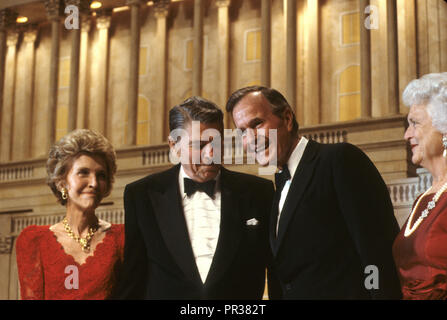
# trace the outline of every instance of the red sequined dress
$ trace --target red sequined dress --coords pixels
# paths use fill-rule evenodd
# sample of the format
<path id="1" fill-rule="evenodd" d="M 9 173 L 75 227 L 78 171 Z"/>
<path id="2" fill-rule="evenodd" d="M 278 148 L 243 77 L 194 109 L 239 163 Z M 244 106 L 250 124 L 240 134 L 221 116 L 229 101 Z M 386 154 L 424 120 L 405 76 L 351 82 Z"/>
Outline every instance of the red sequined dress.
<path id="1" fill-rule="evenodd" d="M 72 256 L 65 253 L 64 249 L 48 226 L 31 226 L 24 229 L 17 239 L 16 252 L 22 299 L 33 300 L 99 300 L 106 299 L 110 294 L 115 283 L 119 266 L 123 259 L 124 239 L 124 226 L 119 224 L 112 224 L 111 228 L 107 230 L 103 241 L 97 244 L 93 256 L 89 256 L 83 264 L 77 263 Z"/>
<path id="2" fill-rule="evenodd" d="M 393 253 L 401 284 L 403 297 L 406 300 L 447 299 L 447 193 L 443 193 L 438 200 L 435 206 L 412 234 L 407 237 L 404 236 L 405 229 L 408 221 L 403 225 L 402 229 L 396 238 L 393 247 Z M 411 226 L 412 228 L 424 209 L 427 208 L 428 202 L 433 199 L 434 194 L 427 194 L 420 202 L 413 217 Z"/>

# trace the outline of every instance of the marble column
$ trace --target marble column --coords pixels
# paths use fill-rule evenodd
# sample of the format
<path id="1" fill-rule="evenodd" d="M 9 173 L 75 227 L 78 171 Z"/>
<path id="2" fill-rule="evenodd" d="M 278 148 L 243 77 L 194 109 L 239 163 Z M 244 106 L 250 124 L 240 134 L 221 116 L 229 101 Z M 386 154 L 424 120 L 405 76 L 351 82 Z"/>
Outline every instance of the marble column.
<path id="1" fill-rule="evenodd" d="M 79 88 L 80 46 L 81 44 L 81 28 L 68 30 L 71 37 L 71 50 L 70 73 L 69 98 L 68 109 L 68 123 L 67 127 L 69 132 L 73 130 L 77 127 L 78 108 Z M 86 13 L 88 13 L 90 0 L 65 0 L 65 5 L 73 5 L 79 8 L 79 19 L 82 20 L 81 16 Z"/>
<path id="2" fill-rule="evenodd" d="M 167 18 L 169 11 L 169 1 L 159 1 L 154 4 L 154 13 L 157 20 L 156 42 L 157 44 L 157 61 L 159 61 L 157 73 L 158 81 L 160 85 L 159 100 L 158 106 L 152 106 L 160 111 L 158 112 L 154 112 L 152 115 L 150 131 L 151 144 L 160 144 L 167 139 L 169 129 L 167 123 L 169 109 L 167 105 L 167 28 Z"/>
<path id="3" fill-rule="evenodd" d="M 295 110 L 297 101 L 297 25 L 296 0 L 287 0 L 286 4 L 287 8 L 286 10 L 287 14 L 286 19 L 286 98 L 288 101 L 290 106 Z"/>
<path id="4" fill-rule="evenodd" d="M 91 27 L 91 17 L 87 15 L 81 15 L 81 38 L 80 51 L 79 74 L 78 113 L 77 114 L 77 128 L 87 128 L 87 109 L 89 93 L 90 84 L 88 62 L 89 34 Z"/>
<path id="5" fill-rule="evenodd" d="M 56 127 L 57 101 L 58 95 L 58 81 L 59 65 L 60 37 L 61 4 L 60 0 L 46 0 L 45 5 L 48 19 L 51 23 L 51 44 L 50 67 L 48 102 L 48 111 L 47 140 L 47 148 L 48 150 L 55 141 Z"/>
<path id="6" fill-rule="evenodd" d="M 361 118 L 370 118 L 372 114 L 371 93 L 371 38 L 370 31 L 365 25 L 365 10 L 370 4 L 370 0 L 359 0 L 359 8 L 360 12 L 359 16 L 360 34 L 360 64 L 361 80 L 360 78 L 361 86 Z"/>
<path id="7" fill-rule="evenodd" d="M 399 95 L 398 84 L 398 61 L 397 40 L 398 42 L 397 33 L 397 22 L 396 1 L 386 1 L 387 23 L 387 29 L 388 71 L 388 102 L 388 114 L 392 115 L 399 113 L 399 100 L 398 93 Z"/>
<path id="8" fill-rule="evenodd" d="M 271 79 L 271 0 L 261 0 L 261 85 L 268 87 L 270 87 Z"/>
<path id="9" fill-rule="evenodd" d="M 15 160 L 21 160 L 28 159 L 31 155 L 32 128 L 33 108 L 34 86 L 35 79 L 34 75 L 35 65 L 35 44 L 37 36 L 37 26 L 33 25 L 29 25 L 24 31 L 23 43 L 24 47 L 24 53 L 23 58 L 25 67 L 21 69 L 19 80 L 24 82 L 21 84 L 17 83 L 16 91 L 21 95 L 21 103 L 19 103 L 19 97 L 16 97 L 14 112 L 13 144 L 12 159 Z"/>
<path id="10" fill-rule="evenodd" d="M 194 14 L 193 37 L 193 65 L 192 76 L 193 80 L 192 87 L 192 95 L 202 96 L 203 67 L 203 0 L 194 0 Z"/>
<path id="11" fill-rule="evenodd" d="M 7 42 L 6 63 L 3 96 L 2 117 L 0 143 L 0 162 L 7 162 L 11 160 L 12 148 L 12 142 L 14 103 L 14 99 L 16 76 L 17 45 L 19 36 L 19 32 L 14 29 L 9 29 L 7 33 Z"/>
<path id="12" fill-rule="evenodd" d="M 320 69 L 319 34 L 319 0 L 307 0 L 306 19 L 306 45 L 305 54 L 306 58 L 304 75 L 305 73 L 304 90 L 304 125 L 311 125 L 320 123 Z"/>
<path id="13" fill-rule="evenodd" d="M 229 8 L 230 0 L 216 0 L 216 4 L 218 8 L 218 51 L 219 57 L 218 61 L 219 75 L 219 86 L 218 84 L 219 99 L 218 104 L 223 108 L 224 108 L 229 95 L 230 85 L 229 74 L 230 70 L 229 66 L 230 60 L 230 41 Z M 224 127 L 230 127 L 230 117 L 224 110 Z"/>
<path id="14" fill-rule="evenodd" d="M 130 145 L 136 145 L 137 139 L 137 125 L 138 103 L 139 77 L 139 63 L 140 41 L 140 7 L 144 2 L 140 0 L 128 0 L 126 4 L 130 7 L 131 19 L 130 55 L 129 76 L 128 99 L 129 104 L 128 111 L 127 143 Z"/>
<path id="15" fill-rule="evenodd" d="M 397 0 L 397 12 L 398 34 L 401 39 L 398 42 L 398 63 L 399 73 L 398 77 L 399 81 L 399 90 L 400 112 L 404 113 L 408 112 L 408 108 L 403 103 L 402 98 L 402 94 L 405 88 L 411 80 L 417 78 L 417 58 L 416 27 L 416 4 L 414 0 L 410 1 L 406 0 Z"/>
<path id="16" fill-rule="evenodd" d="M 6 50 L 7 22 L 7 15 L 8 9 L 3 9 L 5 10 L 0 10 L 0 133 L 1 131 L 2 108 L 3 102 L 3 91 L 5 72 L 5 60 Z"/>
<path id="17" fill-rule="evenodd" d="M 106 136 L 107 110 L 106 106 L 107 104 L 107 94 L 108 72 L 108 64 L 109 34 L 109 30 L 111 22 L 111 10 L 102 10 L 97 12 L 96 25 L 98 32 L 97 55 L 95 58 L 97 59 L 96 68 L 96 81 L 97 81 L 96 85 L 97 91 L 95 92 L 96 98 L 96 105 L 92 109 L 90 115 L 90 128 L 96 130 Z"/>

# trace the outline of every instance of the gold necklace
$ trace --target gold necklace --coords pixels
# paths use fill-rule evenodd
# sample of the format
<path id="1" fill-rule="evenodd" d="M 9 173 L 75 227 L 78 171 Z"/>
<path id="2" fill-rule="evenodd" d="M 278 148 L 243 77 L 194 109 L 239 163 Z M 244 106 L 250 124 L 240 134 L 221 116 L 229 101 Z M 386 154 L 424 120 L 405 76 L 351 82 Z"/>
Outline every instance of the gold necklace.
<path id="1" fill-rule="evenodd" d="M 86 237 L 84 238 L 75 235 L 73 231 L 69 225 L 66 216 L 62 221 L 65 230 L 70 238 L 74 239 L 75 241 L 79 243 L 83 251 L 87 253 L 90 251 L 90 243 L 92 238 L 94 234 L 98 229 L 98 225 L 93 226 L 95 227 L 90 227 Z"/>
<path id="2" fill-rule="evenodd" d="M 436 205 L 436 203 L 442 194 L 447 188 L 447 183 L 445 183 L 436 193 L 432 200 L 427 204 L 427 208 L 423 211 L 421 215 L 416 221 L 413 226 L 412 228 L 411 225 L 412 221 L 415 213 L 421 200 L 431 189 L 430 187 L 419 199 L 413 209 L 408 220 L 405 230 L 404 235 L 405 237 L 409 237 L 418 227 L 421 223 L 428 215 L 429 214 L 431 209 L 433 209 Z"/>

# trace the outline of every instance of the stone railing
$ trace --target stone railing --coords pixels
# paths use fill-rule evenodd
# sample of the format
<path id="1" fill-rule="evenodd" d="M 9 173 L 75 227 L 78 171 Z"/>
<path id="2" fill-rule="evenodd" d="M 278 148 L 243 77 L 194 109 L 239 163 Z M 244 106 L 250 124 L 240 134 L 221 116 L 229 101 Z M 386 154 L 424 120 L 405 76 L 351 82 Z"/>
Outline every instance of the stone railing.
<path id="1" fill-rule="evenodd" d="M 124 147 L 117 150 L 118 175 L 121 170 L 128 170 L 151 167 L 171 166 L 168 143 L 159 145 Z M 19 182 L 29 180 L 41 181 L 42 183 L 46 178 L 46 158 L 37 158 L 32 160 L 17 162 L 12 162 L 0 164 L 0 185 L 4 183 Z M 316 126 L 299 129 L 301 133 L 309 139 L 324 143 L 335 143 L 348 141 L 348 132 L 340 127 L 340 124 Z M 230 164 L 234 163 L 238 164 L 245 163 L 246 155 L 242 148 L 241 143 L 236 143 L 233 137 L 233 144 L 225 144 L 223 155 L 224 164 Z"/>
<path id="2" fill-rule="evenodd" d="M 311 139 L 317 142 L 327 144 L 339 143 L 348 141 L 348 137 L 347 136 L 348 134 L 346 130 L 341 130 L 333 129 L 335 130 L 327 131 L 323 131 L 317 132 L 307 133 L 303 129 L 302 135 L 306 137 L 306 138 L 310 140 Z"/>
<path id="3" fill-rule="evenodd" d="M 26 160 L 28 161 L 13 162 L 0 164 L 0 183 L 5 183 L 15 181 L 27 181 L 41 178 L 45 176 L 46 172 L 45 165 L 46 159 L 38 158 L 39 159 Z"/>
<path id="4" fill-rule="evenodd" d="M 391 199 L 394 207 L 411 207 L 418 195 L 426 191 L 432 184 L 432 176 L 425 168 L 420 168 L 416 171 L 419 176 L 410 178 L 402 179 L 391 181 L 387 184 Z"/>
<path id="5" fill-rule="evenodd" d="M 28 166 L 24 165 L 26 166 L 21 166 L 1 168 L 0 171 L 0 181 L 7 181 L 24 179 L 28 179 L 33 178 L 34 167 L 32 165 Z"/>
<path id="6" fill-rule="evenodd" d="M 18 235 L 25 228 L 32 225 L 52 225 L 62 220 L 66 213 L 56 213 L 54 214 L 38 216 L 31 216 L 13 217 L 11 220 L 11 234 Z M 124 208 L 108 208 L 106 209 L 98 209 L 96 212 L 98 218 L 115 224 L 124 224 Z"/>
<path id="7" fill-rule="evenodd" d="M 165 146 L 158 146 L 157 148 L 153 148 L 143 149 L 142 152 L 142 165 L 145 166 L 155 166 L 166 165 L 170 163 L 169 160 L 169 148 L 166 144 Z"/>

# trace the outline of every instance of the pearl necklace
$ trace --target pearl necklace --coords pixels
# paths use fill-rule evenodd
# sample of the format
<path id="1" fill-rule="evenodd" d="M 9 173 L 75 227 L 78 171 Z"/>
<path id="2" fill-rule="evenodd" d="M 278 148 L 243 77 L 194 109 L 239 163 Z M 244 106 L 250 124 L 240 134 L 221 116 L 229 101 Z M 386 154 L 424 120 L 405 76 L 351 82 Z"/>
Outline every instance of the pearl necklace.
<path id="1" fill-rule="evenodd" d="M 73 231 L 69 225 L 66 216 L 62 221 L 64 228 L 67 233 L 69 237 L 73 239 L 80 244 L 83 251 L 87 253 L 90 251 L 90 243 L 92 238 L 94 234 L 98 229 L 98 226 L 90 227 L 86 237 L 85 238 L 81 238 L 81 237 L 75 235 Z"/>
<path id="2" fill-rule="evenodd" d="M 432 189 L 431 187 L 420 197 L 411 213 L 406 226 L 404 234 L 405 237 L 409 237 L 418 227 L 421 223 L 429 214 L 431 209 L 433 209 L 436 205 L 436 203 L 442 194 L 447 188 L 447 183 L 445 183 L 436 193 L 432 200 L 428 203 L 427 208 L 423 211 L 421 215 L 416 221 L 413 226 L 414 227 L 410 227 L 415 213 L 422 198 Z"/>

